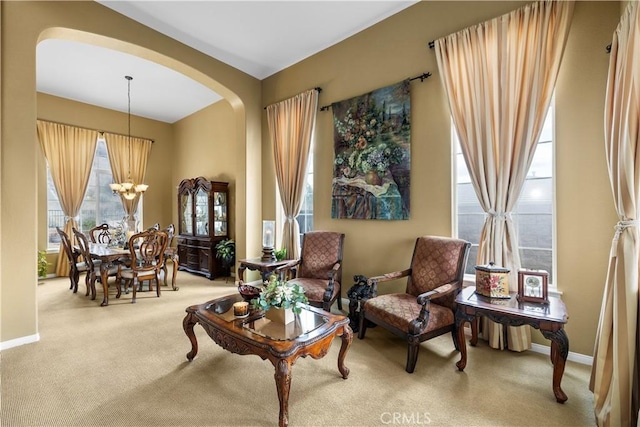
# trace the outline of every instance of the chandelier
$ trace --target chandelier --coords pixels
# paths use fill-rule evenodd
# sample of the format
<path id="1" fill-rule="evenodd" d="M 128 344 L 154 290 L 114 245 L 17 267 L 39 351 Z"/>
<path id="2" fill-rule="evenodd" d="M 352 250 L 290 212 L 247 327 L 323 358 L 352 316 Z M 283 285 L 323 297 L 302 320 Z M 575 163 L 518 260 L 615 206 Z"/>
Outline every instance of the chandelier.
<path id="1" fill-rule="evenodd" d="M 148 185 L 144 184 L 135 184 L 131 178 L 131 170 L 130 163 L 132 159 L 131 152 L 131 104 L 130 85 L 133 78 L 130 76 L 125 76 L 128 87 L 128 128 L 129 150 L 129 166 L 128 177 L 126 181 L 121 183 L 110 183 L 110 187 L 114 194 L 119 194 L 127 200 L 131 200 L 135 199 L 137 195 L 143 193 L 148 189 Z"/>

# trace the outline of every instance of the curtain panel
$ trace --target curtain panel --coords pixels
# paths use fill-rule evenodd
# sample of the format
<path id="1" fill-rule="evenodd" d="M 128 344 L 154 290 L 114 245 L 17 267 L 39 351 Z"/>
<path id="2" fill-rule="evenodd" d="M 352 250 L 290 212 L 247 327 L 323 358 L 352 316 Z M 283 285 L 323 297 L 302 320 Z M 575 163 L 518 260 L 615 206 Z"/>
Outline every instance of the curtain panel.
<path id="1" fill-rule="evenodd" d="M 517 273 L 521 266 L 518 249 L 517 232 L 511 214 L 521 191 L 533 157 L 553 92 L 570 25 L 574 5 L 573 1 L 552 1 L 547 0 L 530 4 L 505 15 L 463 30 L 435 41 L 436 59 L 467 168 L 478 199 L 486 215 L 480 238 L 477 263 L 485 265 L 491 261 L 510 270 L 509 282 L 512 291 L 517 289 Z M 508 327 L 509 349 L 519 351 L 530 348 L 529 327 Z M 501 326 L 491 323 L 483 331 L 488 332 L 490 345 L 495 348 L 503 348 L 505 344 Z"/>
<path id="2" fill-rule="evenodd" d="M 318 92 L 315 88 L 285 100 L 271 105 L 266 108 L 269 131 L 273 146 L 276 177 L 281 201 L 285 216 L 285 223 L 283 229 L 282 248 L 286 249 L 288 258 L 296 259 L 300 256 L 299 225 L 296 218 L 300 212 L 303 199 L 305 180 L 311 143 L 314 133 L 318 100 Z"/>
<path id="3" fill-rule="evenodd" d="M 146 173 L 148 158 L 152 145 L 152 140 L 104 132 L 104 138 L 106 143 L 109 160 L 114 181 L 120 183 L 130 180 L 137 184 L 143 183 Z M 131 200 L 127 200 L 121 194 L 120 196 L 124 209 L 130 221 L 134 220 L 137 209 L 140 196 L 138 193 L 135 198 Z"/>
<path id="4" fill-rule="evenodd" d="M 590 384 L 590 389 L 594 394 L 594 411 L 598 426 L 635 426 L 639 424 L 638 382 L 639 378 L 639 330 L 640 320 L 638 316 L 639 292 L 639 262 L 640 252 L 639 219 L 638 215 L 640 196 L 640 82 L 640 19 L 637 2 L 630 2 L 613 36 L 611 48 L 605 105 L 605 148 L 615 207 L 619 220 L 615 227 L 596 338 Z"/>
<path id="5" fill-rule="evenodd" d="M 72 228 L 79 228 L 76 218 L 79 213 L 86 191 L 89 179 L 97 142 L 98 132 L 96 131 L 47 121 L 37 120 L 37 135 L 45 157 L 48 163 L 52 178 L 65 218 L 64 231 L 70 237 L 72 244 L 76 244 Z M 60 245 L 56 269 L 56 276 L 68 276 L 70 267 L 68 259 L 64 252 L 64 247 Z"/>

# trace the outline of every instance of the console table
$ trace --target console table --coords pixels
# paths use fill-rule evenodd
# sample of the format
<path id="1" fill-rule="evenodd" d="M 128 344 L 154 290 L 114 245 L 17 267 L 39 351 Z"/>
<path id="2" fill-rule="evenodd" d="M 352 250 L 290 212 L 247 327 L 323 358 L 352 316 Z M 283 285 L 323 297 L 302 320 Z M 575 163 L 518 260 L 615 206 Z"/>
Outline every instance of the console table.
<path id="1" fill-rule="evenodd" d="M 529 325 L 540 330 L 544 337 L 551 340 L 550 358 L 553 365 L 553 389 L 557 402 L 564 403 L 568 398 L 561 388 L 561 381 L 569 349 L 569 341 L 564 329 L 568 317 L 565 305 L 559 297 L 549 296 L 549 304 L 518 302 L 515 293 L 511 293 L 509 299 L 503 299 L 489 298 L 476 294 L 474 287 L 467 287 L 460 292 L 456 298 L 457 308 L 455 319 L 457 334 L 458 347 L 461 353 L 461 359 L 456 365 L 461 372 L 466 367 L 467 357 L 464 323 L 469 321 L 472 326 L 472 338 L 470 342 L 473 347 L 477 344 L 477 328 L 473 327 L 477 316 L 485 316 L 495 322 L 510 326 L 516 326 Z"/>
<path id="2" fill-rule="evenodd" d="M 251 309 L 247 318 L 235 318 L 233 314 L 233 302 L 243 301 L 239 293 L 212 300 L 203 304 L 191 306 L 186 309 L 187 314 L 183 321 L 183 328 L 193 347 L 186 356 L 190 362 L 194 359 L 198 350 L 198 345 L 194 331 L 194 326 L 199 323 L 211 338 L 220 346 L 229 352 L 244 355 L 253 354 L 270 361 L 274 365 L 276 386 L 280 405 L 279 426 L 288 426 L 288 403 L 291 381 L 292 366 L 299 357 L 310 356 L 314 359 L 320 359 L 326 355 L 335 337 L 339 336 L 342 341 L 338 356 L 338 369 L 343 379 L 347 379 L 350 370 L 343 363 L 354 335 L 348 325 L 348 320 L 345 316 L 332 314 L 317 308 L 305 305 L 301 313 L 295 315 L 295 321 L 286 325 L 276 323 L 264 318 L 264 311 Z"/>

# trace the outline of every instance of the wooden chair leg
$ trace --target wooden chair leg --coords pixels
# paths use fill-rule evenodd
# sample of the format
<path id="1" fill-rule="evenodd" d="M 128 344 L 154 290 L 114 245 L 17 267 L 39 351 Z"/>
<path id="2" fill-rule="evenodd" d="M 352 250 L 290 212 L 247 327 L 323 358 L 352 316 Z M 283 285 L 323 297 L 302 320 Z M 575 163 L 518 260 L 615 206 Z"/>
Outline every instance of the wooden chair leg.
<path id="1" fill-rule="evenodd" d="M 139 284 L 140 283 L 136 284 L 136 282 L 135 284 L 136 280 L 135 276 L 132 280 L 132 286 L 133 290 L 132 297 L 132 303 L 135 303 L 136 301 L 136 293 L 137 287 Z"/>
<path id="2" fill-rule="evenodd" d="M 160 286 L 158 273 L 156 272 L 155 276 L 156 286 L 156 291 L 157 297 L 160 297 L 161 295 L 161 286 Z M 151 280 L 149 282 L 151 285 Z"/>
<path id="3" fill-rule="evenodd" d="M 412 342 L 418 338 L 416 337 L 409 337 L 408 353 L 407 358 L 406 372 L 410 373 L 414 372 L 417 360 L 420 342 Z"/>
<path id="4" fill-rule="evenodd" d="M 338 308 L 341 312 L 342 310 L 342 301 L 341 288 L 340 291 L 338 294 L 337 303 L 338 301 Z"/>
<path id="5" fill-rule="evenodd" d="M 358 338 L 360 339 L 364 339 L 367 326 L 367 322 L 365 318 L 364 313 L 361 306 L 359 317 L 359 328 Z"/>

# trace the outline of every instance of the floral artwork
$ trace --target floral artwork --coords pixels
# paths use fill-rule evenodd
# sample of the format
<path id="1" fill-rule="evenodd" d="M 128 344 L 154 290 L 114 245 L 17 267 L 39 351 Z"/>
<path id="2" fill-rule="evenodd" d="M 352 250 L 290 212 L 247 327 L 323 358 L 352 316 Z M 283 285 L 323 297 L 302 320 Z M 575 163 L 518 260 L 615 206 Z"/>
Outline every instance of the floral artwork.
<path id="1" fill-rule="evenodd" d="M 410 113 L 409 80 L 373 91 L 364 95 L 332 104 L 334 128 L 334 165 L 332 199 L 332 218 L 371 219 L 401 220 L 409 218 L 410 206 Z"/>

